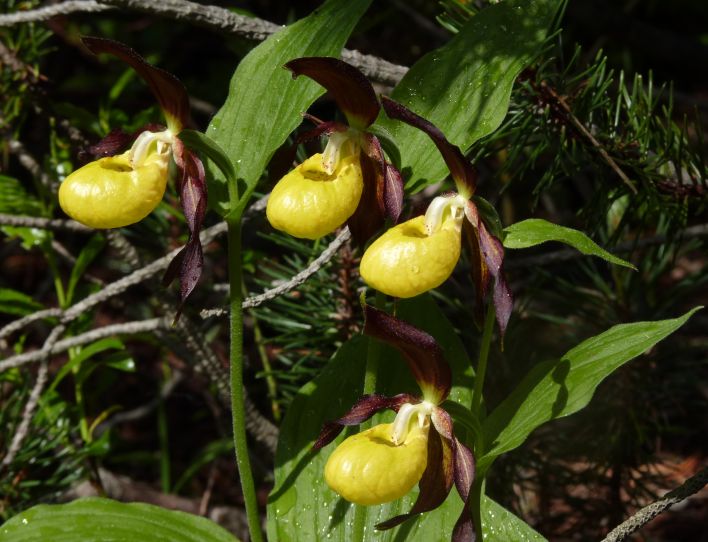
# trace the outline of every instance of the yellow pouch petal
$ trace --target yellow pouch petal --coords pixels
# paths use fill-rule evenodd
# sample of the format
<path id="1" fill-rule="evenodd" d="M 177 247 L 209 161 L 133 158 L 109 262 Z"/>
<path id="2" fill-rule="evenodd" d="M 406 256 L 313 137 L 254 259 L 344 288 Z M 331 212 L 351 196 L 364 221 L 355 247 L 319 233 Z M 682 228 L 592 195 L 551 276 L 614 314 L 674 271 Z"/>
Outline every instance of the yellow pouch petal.
<path id="1" fill-rule="evenodd" d="M 363 189 L 363 176 L 358 156 L 349 156 L 340 160 L 334 172 L 330 175 L 325 172 L 322 165 L 322 154 L 315 154 L 285 176 L 276 184 L 269 198 L 266 211 L 268 220 L 274 228 L 299 238 L 316 239 L 332 232 L 346 221 L 356 211 Z"/>
<path id="2" fill-rule="evenodd" d="M 368 248 L 361 261 L 360 272 L 363 279 L 369 286 L 389 295 L 402 298 L 413 297 L 440 285 L 450 276 L 460 256 L 461 243 L 460 232 L 452 219 L 443 224 L 435 233 L 428 235 L 425 225 L 425 216 L 420 216 L 389 229 Z"/>
<path id="3" fill-rule="evenodd" d="M 154 153 L 146 157 L 140 166 L 134 168 L 129 160 L 130 150 L 123 154 L 99 159 L 86 165 L 69 175 L 62 183 L 59 190 L 59 203 L 68 216 L 87 226 L 100 229 L 121 227 L 138 222 L 149 214 L 160 202 L 165 192 L 167 177 L 168 156 L 164 154 Z"/>
<path id="4" fill-rule="evenodd" d="M 381 504 L 400 498 L 410 491 L 420 480 L 427 465 L 427 447 L 429 424 L 422 428 L 415 424 L 408 433 L 403 443 L 395 445 L 392 439 L 392 424 L 381 424 L 348 438 L 340 444 L 330 456 L 325 467 L 325 480 L 330 488 L 347 500 L 356 504 L 367 505 Z"/>

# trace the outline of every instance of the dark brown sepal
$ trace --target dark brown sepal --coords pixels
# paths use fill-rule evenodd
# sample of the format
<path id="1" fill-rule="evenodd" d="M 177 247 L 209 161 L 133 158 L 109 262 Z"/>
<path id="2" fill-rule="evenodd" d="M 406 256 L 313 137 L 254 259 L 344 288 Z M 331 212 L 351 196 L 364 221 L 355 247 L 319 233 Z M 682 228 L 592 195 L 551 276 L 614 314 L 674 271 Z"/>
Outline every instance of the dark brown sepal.
<path id="1" fill-rule="evenodd" d="M 126 45 L 110 39 L 91 37 L 83 37 L 82 42 L 93 54 L 106 53 L 114 55 L 133 68 L 143 80 L 147 83 L 166 117 L 169 130 L 176 134 L 189 122 L 189 101 L 187 91 L 181 82 L 172 74 L 148 63 L 135 51 Z"/>
<path id="2" fill-rule="evenodd" d="M 440 152 L 456 184 L 458 192 L 466 198 L 470 198 L 476 189 L 477 175 L 475 170 L 459 148 L 448 141 L 441 130 L 425 119 L 401 104 L 383 95 L 381 99 L 384 110 L 389 117 L 406 123 L 421 130 L 429 136 Z"/>
<path id="3" fill-rule="evenodd" d="M 178 185 L 181 203 L 190 234 L 188 242 L 169 266 L 164 278 L 163 282 L 169 283 L 175 278 L 177 264 L 180 270 L 180 296 L 181 300 L 176 319 L 179 318 L 184 303 L 195 287 L 201 275 L 203 267 L 203 254 L 201 241 L 199 236 L 207 207 L 207 190 L 203 162 L 176 137 L 173 147 L 173 157 L 180 173 Z"/>
<path id="4" fill-rule="evenodd" d="M 385 530 L 393 528 L 418 514 L 434 510 L 442 504 L 448 495 L 453 484 L 453 460 L 450 442 L 439 434 L 431 427 L 428 439 L 428 460 L 426 468 L 419 483 L 419 495 L 410 512 L 396 516 L 375 526 L 376 530 Z"/>
<path id="5" fill-rule="evenodd" d="M 362 396 L 345 415 L 338 419 L 330 422 L 325 423 L 316 442 L 313 446 L 313 450 L 318 450 L 333 441 L 346 426 L 357 425 L 367 420 L 379 411 L 387 409 L 391 409 L 397 412 L 402 405 L 406 403 L 416 404 L 420 402 L 419 399 L 409 394 L 404 393 L 391 397 L 375 394 Z"/>
<path id="6" fill-rule="evenodd" d="M 113 130 L 98 142 L 81 150 L 80 153 L 83 156 L 90 156 L 93 160 L 109 156 L 116 155 L 133 143 L 138 136 L 145 131 L 156 132 L 165 131 L 165 126 L 157 124 L 150 123 L 131 133 L 127 133 L 119 128 Z"/>
<path id="7" fill-rule="evenodd" d="M 444 358 L 442 348 L 432 336 L 412 325 L 364 303 L 364 310 L 365 320 L 364 333 L 378 339 L 382 340 L 400 351 L 407 363 L 415 379 L 423 392 L 423 398 L 438 405 L 443 402 L 449 394 L 451 387 L 451 370 Z"/>
<path id="8" fill-rule="evenodd" d="M 380 105 L 377 99 L 376 94 L 370 82 L 358 69 L 343 61 L 332 57 L 305 57 L 292 60 L 285 64 L 286 68 L 292 71 L 294 77 L 304 75 L 314 80 L 326 89 L 332 96 L 346 116 L 351 127 L 364 130 L 374 122 L 380 112 Z"/>

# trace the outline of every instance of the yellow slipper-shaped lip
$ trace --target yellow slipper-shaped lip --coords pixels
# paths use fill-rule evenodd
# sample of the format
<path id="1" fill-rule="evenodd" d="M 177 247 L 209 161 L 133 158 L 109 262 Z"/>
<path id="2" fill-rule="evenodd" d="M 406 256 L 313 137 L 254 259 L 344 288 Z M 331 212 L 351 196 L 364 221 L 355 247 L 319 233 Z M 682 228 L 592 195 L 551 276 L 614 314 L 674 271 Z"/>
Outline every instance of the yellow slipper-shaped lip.
<path id="1" fill-rule="evenodd" d="M 394 444 L 392 436 L 392 424 L 382 424 L 347 438 L 341 443 L 330 456 L 325 467 L 325 479 L 330 488 L 349 501 L 357 504 L 368 505 L 380 504 L 400 498 L 409 492 L 420 480 L 427 465 L 427 447 L 429 424 L 421 428 L 416 424 L 408 433 L 403 443 Z"/>
<path id="2" fill-rule="evenodd" d="M 140 166 L 134 168 L 129 160 L 130 150 L 123 154 L 99 159 L 82 167 L 68 176 L 60 185 L 59 194 L 60 205 L 67 215 L 87 226 L 98 229 L 117 228 L 135 223 L 146 217 L 161 202 L 166 187 L 168 158 L 166 154 L 153 153 L 145 158 Z"/>
<path id="3" fill-rule="evenodd" d="M 360 272 L 363 279 L 368 285 L 386 294 L 401 298 L 413 297 L 440 285 L 450 276 L 460 256 L 461 242 L 459 229 L 452 220 L 445 223 L 435 233 L 428 235 L 425 225 L 425 216 L 419 216 L 389 229 L 368 248 L 363 257 L 360 266 Z"/>
<path id="4" fill-rule="evenodd" d="M 281 179 L 274 188 L 269 198 L 266 211 L 268 220 L 273 227 L 298 238 L 317 239 L 336 230 L 354 213 L 358 205 L 363 188 L 363 177 L 358 155 L 340 159 L 332 175 L 327 174 L 322 165 L 322 155 L 318 153 L 308 159 Z"/>

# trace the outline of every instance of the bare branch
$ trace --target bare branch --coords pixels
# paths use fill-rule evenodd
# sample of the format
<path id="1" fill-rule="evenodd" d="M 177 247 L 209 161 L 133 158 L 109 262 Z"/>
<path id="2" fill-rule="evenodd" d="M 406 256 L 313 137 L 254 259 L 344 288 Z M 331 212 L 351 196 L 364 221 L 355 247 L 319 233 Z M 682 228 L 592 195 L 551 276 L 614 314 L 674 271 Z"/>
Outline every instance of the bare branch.
<path id="1" fill-rule="evenodd" d="M 50 176 L 45 173 L 40 165 L 34 157 L 27 150 L 22 142 L 11 138 L 7 140 L 8 147 L 11 153 L 16 155 L 21 165 L 34 177 L 39 180 L 42 185 L 53 190 L 55 184 L 50 177 Z"/>
<path id="2" fill-rule="evenodd" d="M 73 220 L 55 219 L 40 218 L 27 216 L 19 216 L 0 213 L 0 225 L 19 227 L 27 227 L 43 229 L 73 231 L 83 233 L 88 233 L 95 231 Z"/>
<path id="3" fill-rule="evenodd" d="M 59 337 L 67 326 L 60 324 L 55 327 L 47 338 L 44 344 L 39 357 L 40 365 L 36 380 L 24 409 L 21 421 L 13 437 L 7 453 L 0 464 L 0 467 L 5 467 L 11 464 L 14 460 L 22 445 L 22 444 L 28 433 L 31 421 L 37 406 L 48 377 L 48 364 L 50 353 Z"/>
<path id="4" fill-rule="evenodd" d="M 74 347 L 82 346 L 103 338 L 119 335 L 131 335 L 153 331 L 169 327 L 171 322 L 170 318 L 154 318 L 145 320 L 109 325 L 93 329 L 87 332 L 57 342 L 47 339 L 42 349 L 21 354 L 10 357 L 0 362 L 0 372 L 29 363 L 41 360 L 45 357 L 62 352 Z"/>
<path id="5" fill-rule="evenodd" d="M 5 339 L 13 333 L 38 320 L 54 317 L 61 317 L 63 313 L 63 310 L 59 308 L 49 308 L 51 309 L 40 310 L 12 322 L 0 329 L 0 348 L 8 348 Z"/>
<path id="6" fill-rule="evenodd" d="M 616 527 L 604 538 L 602 542 L 619 542 L 626 539 L 633 533 L 638 530 L 654 518 L 672 506 L 686 499 L 701 490 L 708 482 L 708 466 L 695 474 L 679 487 L 673 490 L 649 505 L 641 509 L 628 519 Z"/>
<path id="7" fill-rule="evenodd" d="M 0 27 L 26 22 L 43 21 L 57 15 L 66 15 L 77 12 L 96 12 L 118 7 L 157 15 L 177 20 L 181 20 L 210 29 L 239 35 L 254 41 L 262 41 L 282 28 L 268 21 L 253 17 L 246 17 L 217 6 L 203 5 L 185 0 L 163 0 L 159 2 L 146 2 L 142 0 L 106 0 L 100 3 L 90 0 L 76 0 L 65 2 L 52 6 L 24 12 L 0 15 Z M 343 59 L 357 67 L 369 78 L 380 83 L 391 86 L 396 85 L 407 71 L 407 67 L 397 65 L 371 55 L 366 55 L 356 51 L 344 50 L 342 54 Z"/>
<path id="8" fill-rule="evenodd" d="M 6 27 L 21 23 L 32 22 L 40 22 L 48 20 L 59 15 L 67 15 L 77 12 L 88 13 L 105 11 L 113 8 L 112 7 L 92 0 L 70 0 L 36 9 L 0 15 L 0 27 Z"/>
<path id="9" fill-rule="evenodd" d="M 251 308 L 259 306 L 263 303 L 290 291 L 302 284 L 311 276 L 321 269 L 325 264 L 329 262 L 341 247 L 345 243 L 352 237 L 348 227 L 345 227 L 339 234 L 319 256 L 307 267 L 287 281 L 282 283 L 277 286 L 258 295 L 246 298 L 242 304 L 242 308 Z M 227 314 L 227 309 L 216 308 L 214 309 L 206 309 L 201 311 L 202 318 L 207 318 L 215 316 L 221 316 Z"/>

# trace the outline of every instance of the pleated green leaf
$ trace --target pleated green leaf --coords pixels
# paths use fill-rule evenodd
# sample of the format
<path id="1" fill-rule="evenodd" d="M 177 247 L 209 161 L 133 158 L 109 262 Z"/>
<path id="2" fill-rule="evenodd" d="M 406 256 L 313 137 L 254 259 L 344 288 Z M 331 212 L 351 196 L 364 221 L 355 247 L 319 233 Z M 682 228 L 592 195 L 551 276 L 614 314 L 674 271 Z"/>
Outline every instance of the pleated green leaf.
<path id="1" fill-rule="evenodd" d="M 102 498 L 85 498 L 67 504 L 35 506 L 15 516 L 0 527 L 0 542 L 134 542 L 139 541 L 162 542 L 239 542 L 232 534 L 206 518 L 182 512 L 174 511 L 143 503 L 124 503 Z"/>
<path id="2" fill-rule="evenodd" d="M 560 5 L 560 0 L 510 0 L 490 6 L 473 17 L 448 44 L 426 55 L 413 66 L 392 93 L 392 97 L 431 122 L 443 131 L 448 140 L 465 151 L 476 141 L 492 132 L 499 126 L 507 112 L 513 83 L 521 70 L 527 66 L 541 50 L 548 29 Z M 423 132 L 402 123 L 380 117 L 379 124 L 388 131 L 399 148 L 401 159 L 401 167 L 409 189 L 416 191 L 431 183 L 440 181 L 449 174 L 438 150 Z"/>
<path id="3" fill-rule="evenodd" d="M 506 248 L 513 249 L 520 249 L 535 246 L 550 241 L 557 241 L 571 246 L 584 254 L 599 257 L 611 263 L 629 268 L 636 269 L 632 264 L 611 254 L 599 246 L 583 232 L 570 228 L 557 225 L 542 219 L 528 219 L 514 224 L 504 229 L 503 243 Z"/>
<path id="4" fill-rule="evenodd" d="M 682 326 L 700 306 L 678 318 L 652 322 L 641 322 L 618 325 L 601 334 L 586 340 L 569 351 L 558 360 L 551 360 L 539 364 L 528 373 L 514 391 L 496 408 L 484 422 L 483 427 L 485 456 L 478 459 L 478 469 L 484 473 L 497 456 L 518 447 L 534 429 L 551 420 L 572 414 L 587 406 L 598 385 L 615 370 L 627 362 L 639 356 Z"/>

